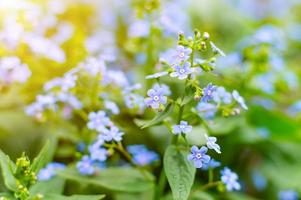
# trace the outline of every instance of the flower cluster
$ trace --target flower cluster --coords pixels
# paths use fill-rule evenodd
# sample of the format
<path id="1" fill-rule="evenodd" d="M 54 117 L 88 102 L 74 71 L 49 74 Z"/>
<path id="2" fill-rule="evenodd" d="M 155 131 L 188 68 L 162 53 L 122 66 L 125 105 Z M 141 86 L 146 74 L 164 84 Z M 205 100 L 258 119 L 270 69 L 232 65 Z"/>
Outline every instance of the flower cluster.
<path id="1" fill-rule="evenodd" d="M 49 180 L 55 176 L 57 171 L 59 170 L 63 170 L 66 166 L 65 165 L 60 163 L 53 162 L 48 164 L 47 165 L 45 168 L 41 169 L 37 175 L 38 180 L 41 181 L 45 181 Z"/>

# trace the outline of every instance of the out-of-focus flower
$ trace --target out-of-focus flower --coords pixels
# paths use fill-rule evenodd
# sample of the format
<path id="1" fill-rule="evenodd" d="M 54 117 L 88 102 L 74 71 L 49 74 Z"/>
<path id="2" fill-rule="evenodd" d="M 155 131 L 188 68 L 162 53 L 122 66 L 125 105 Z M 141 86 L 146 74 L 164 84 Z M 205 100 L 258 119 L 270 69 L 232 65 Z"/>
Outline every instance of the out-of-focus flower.
<path id="1" fill-rule="evenodd" d="M 227 92 L 224 87 L 217 87 L 215 91 L 214 91 L 212 95 L 213 95 L 213 100 L 217 103 L 221 103 L 230 104 L 232 101 L 232 97 L 231 93 Z"/>
<path id="2" fill-rule="evenodd" d="M 128 152 L 132 155 L 133 162 L 138 165 L 143 166 L 150 164 L 158 160 L 159 158 L 158 154 L 152 151 L 150 151 L 143 145 L 131 145 L 127 147 Z"/>
<path id="3" fill-rule="evenodd" d="M 147 21 L 141 20 L 137 20 L 133 22 L 129 27 L 128 33 L 129 37 L 133 38 L 136 37 L 147 37 L 149 35 L 150 29 L 150 25 Z"/>
<path id="4" fill-rule="evenodd" d="M 111 111 L 112 114 L 116 115 L 120 113 L 120 109 L 119 108 L 115 102 L 106 100 L 104 103 L 105 108 Z"/>
<path id="5" fill-rule="evenodd" d="M 26 82 L 29 77 L 31 76 L 31 72 L 26 64 L 22 64 L 19 58 L 14 56 L 10 56 L 12 57 L 4 57 L 1 59 L 0 60 L 0 85 L 1 83 L 6 84 L 10 84 L 14 82 L 17 82 L 22 83 Z"/>
<path id="6" fill-rule="evenodd" d="M 100 135 L 98 136 L 104 139 L 105 141 L 109 142 L 113 141 L 120 142 L 122 140 L 122 136 L 125 134 L 123 132 L 119 132 L 121 131 L 115 126 L 111 126 L 113 127 L 110 127 L 110 129 L 103 129 Z"/>
<path id="7" fill-rule="evenodd" d="M 76 167 L 80 174 L 85 175 L 90 175 L 94 174 L 95 170 L 94 164 L 92 159 L 88 158 L 90 157 L 86 155 L 82 157 L 82 159 L 78 162 L 77 163 Z"/>
<path id="8" fill-rule="evenodd" d="M 104 111 L 100 111 L 96 112 L 93 112 L 89 113 L 88 119 L 89 117 L 89 122 L 87 124 L 88 128 L 92 130 L 101 131 L 107 128 L 105 127 L 108 126 L 112 125 L 112 123 Z"/>
<path id="9" fill-rule="evenodd" d="M 106 66 L 103 60 L 98 59 L 93 57 L 88 57 L 85 61 L 80 64 L 79 66 L 85 70 L 92 76 L 100 75 L 101 74 L 103 75 L 106 70 Z"/>
<path id="10" fill-rule="evenodd" d="M 210 42 L 210 43 L 213 53 L 218 54 L 219 54 L 224 57 L 226 56 L 224 52 L 220 49 L 211 41 Z"/>
<path id="11" fill-rule="evenodd" d="M 181 121 L 179 125 L 174 125 L 172 128 L 172 132 L 176 135 L 177 135 L 181 133 L 187 134 L 188 133 L 192 131 L 192 126 L 188 125 L 188 122 L 186 121 Z"/>
<path id="12" fill-rule="evenodd" d="M 168 75 L 168 72 L 162 71 L 164 72 L 160 72 L 146 76 L 146 79 L 151 79 L 160 78 L 160 77 Z"/>
<path id="13" fill-rule="evenodd" d="M 254 185 L 257 190 L 261 191 L 265 189 L 267 185 L 267 179 L 258 171 L 253 171 L 252 174 L 252 180 Z"/>
<path id="14" fill-rule="evenodd" d="M 279 192 L 278 195 L 278 199 L 281 200 L 297 200 L 299 199 L 299 195 L 296 191 L 292 190 L 283 190 Z"/>
<path id="15" fill-rule="evenodd" d="M 62 170 L 66 167 L 65 165 L 60 163 L 59 163 L 54 162 L 50 163 L 44 168 L 40 170 L 37 176 L 38 180 L 41 181 L 45 181 L 49 180 L 53 177 L 55 176 L 57 171 Z"/>
<path id="16" fill-rule="evenodd" d="M 211 103 L 199 102 L 196 109 L 197 109 L 197 110 L 200 114 L 201 115 L 206 119 L 210 119 L 214 117 L 214 116 L 217 111 L 217 106 Z"/>
<path id="17" fill-rule="evenodd" d="M 212 160 L 211 158 L 208 164 L 204 164 L 202 168 L 202 170 L 208 170 L 209 168 L 213 169 L 221 166 L 221 163 L 220 162 L 215 160 L 215 159 L 212 158 Z"/>
<path id="18" fill-rule="evenodd" d="M 221 181 L 225 184 L 227 191 L 240 190 L 241 188 L 241 186 L 238 181 L 238 175 L 230 170 L 229 168 L 225 167 L 221 172 Z"/>
<path id="19" fill-rule="evenodd" d="M 202 165 L 208 164 L 210 160 L 210 156 L 208 155 L 206 155 L 208 149 L 207 148 L 203 146 L 202 146 L 199 150 L 197 146 L 192 146 L 191 149 L 191 153 L 192 154 L 188 155 L 188 160 L 193 161 L 196 168 L 201 168 L 204 166 Z"/>

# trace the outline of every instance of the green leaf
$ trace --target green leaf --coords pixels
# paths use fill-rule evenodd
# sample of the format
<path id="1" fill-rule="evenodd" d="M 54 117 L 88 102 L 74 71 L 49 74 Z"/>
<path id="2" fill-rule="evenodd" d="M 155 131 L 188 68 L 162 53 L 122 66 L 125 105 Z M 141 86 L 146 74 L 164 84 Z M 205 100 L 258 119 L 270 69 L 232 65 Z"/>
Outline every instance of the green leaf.
<path id="1" fill-rule="evenodd" d="M 48 194 L 44 195 L 44 196 L 43 200 L 99 200 L 104 198 L 106 196 L 104 195 L 79 195 L 65 196 L 57 194 Z"/>
<path id="2" fill-rule="evenodd" d="M 8 189 L 12 191 L 17 191 L 16 180 L 13 174 L 14 168 L 15 168 L 15 164 L 11 161 L 9 157 L 6 155 L 0 150 L 0 165 L 2 170 L 2 174 L 4 182 L 4 183 L 7 188 Z"/>
<path id="3" fill-rule="evenodd" d="M 157 124 L 161 122 L 172 113 L 174 105 L 173 103 L 169 103 L 163 112 L 161 112 L 151 120 L 145 122 L 141 127 L 143 129 Z"/>
<path id="4" fill-rule="evenodd" d="M 150 173 L 144 171 L 144 175 L 141 171 L 131 168 L 110 168 L 100 171 L 97 176 L 84 176 L 79 174 L 75 169 L 70 168 L 65 170 L 58 173 L 61 177 L 72 180 L 77 181 L 81 183 L 91 184 L 114 191 L 127 192 L 142 192 L 153 188 L 154 184 L 154 179 Z"/>
<path id="5" fill-rule="evenodd" d="M 198 192 L 194 192 L 190 197 L 189 200 L 214 200 L 214 198 L 208 193 L 201 191 L 196 191 Z"/>
<path id="6" fill-rule="evenodd" d="M 56 143 L 53 138 L 52 142 L 48 141 L 46 143 L 37 156 L 33 161 L 32 165 L 31 166 L 31 170 L 32 170 L 36 173 L 42 168 L 49 162 L 51 161 L 54 154 Z"/>
<path id="7" fill-rule="evenodd" d="M 46 194 L 50 193 L 55 194 L 60 194 L 63 192 L 65 184 L 65 179 L 64 179 L 60 177 L 55 177 L 47 181 L 40 181 L 33 185 L 30 189 L 30 193 L 32 196 L 38 194 Z"/>
<path id="8" fill-rule="evenodd" d="M 174 200 L 187 200 L 189 196 L 191 188 L 193 184 L 196 170 L 192 163 L 187 160 L 187 158 L 188 152 L 184 152 L 177 149 L 173 144 L 166 149 L 164 156 L 164 168 L 169 184 L 171 188 Z"/>
<path id="9" fill-rule="evenodd" d="M 8 193 L 1 193 L 0 191 L 0 200 L 1 198 L 1 197 L 5 197 L 9 199 L 14 199 L 14 196 L 12 194 Z"/>

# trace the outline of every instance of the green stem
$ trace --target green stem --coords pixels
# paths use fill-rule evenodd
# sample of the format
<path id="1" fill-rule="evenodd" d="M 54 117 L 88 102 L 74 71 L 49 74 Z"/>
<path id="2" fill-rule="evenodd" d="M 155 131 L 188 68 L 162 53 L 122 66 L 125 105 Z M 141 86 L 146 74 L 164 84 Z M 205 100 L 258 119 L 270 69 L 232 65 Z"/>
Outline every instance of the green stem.
<path id="1" fill-rule="evenodd" d="M 213 169 L 210 167 L 209 166 L 208 173 L 209 178 L 208 183 L 212 183 L 213 182 L 214 174 L 213 173 Z"/>
<path id="2" fill-rule="evenodd" d="M 208 183 L 202 186 L 201 189 L 202 190 L 206 190 L 210 188 L 218 186 L 220 183 L 220 181 L 218 181 L 214 182 Z"/>
<path id="3" fill-rule="evenodd" d="M 161 199 L 160 198 L 161 196 L 164 191 L 165 187 L 167 181 L 165 173 L 164 168 L 163 168 L 160 174 L 158 185 L 158 186 L 155 192 L 154 199 L 155 200 Z"/>

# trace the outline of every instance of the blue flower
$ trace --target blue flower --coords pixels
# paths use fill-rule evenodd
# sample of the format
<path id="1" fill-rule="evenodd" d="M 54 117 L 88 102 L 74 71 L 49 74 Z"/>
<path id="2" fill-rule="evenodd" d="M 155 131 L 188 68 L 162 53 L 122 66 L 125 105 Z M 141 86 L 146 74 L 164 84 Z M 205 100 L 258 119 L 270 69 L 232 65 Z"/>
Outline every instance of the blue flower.
<path id="1" fill-rule="evenodd" d="M 205 119 L 209 119 L 213 118 L 215 114 L 217 111 L 217 106 L 213 104 L 209 103 L 201 102 L 199 102 L 196 109 L 197 109 L 198 113 L 199 111 L 200 113 Z"/>
<path id="2" fill-rule="evenodd" d="M 206 144 L 209 149 L 213 149 L 218 153 L 220 154 L 221 153 L 220 148 L 220 147 L 217 143 L 216 145 L 217 138 L 215 137 L 209 137 L 206 135 L 205 135 L 207 142 Z"/>
<path id="3" fill-rule="evenodd" d="M 253 171 L 252 174 L 252 180 L 254 185 L 257 190 L 261 191 L 265 189 L 267 185 L 267 179 L 258 171 Z"/>
<path id="4" fill-rule="evenodd" d="M 244 100 L 243 97 L 241 97 L 239 93 L 237 92 L 239 91 L 234 90 L 232 93 L 233 98 L 238 102 L 243 109 L 247 110 L 248 109 L 247 105 L 246 105 Z"/>
<path id="5" fill-rule="evenodd" d="M 81 160 L 78 162 L 77 163 L 76 167 L 80 174 L 85 175 L 90 175 L 94 174 L 95 170 L 94 164 L 93 160 L 89 158 L 90 157 L 86 155 L 84 156 L 83 156 Z"/>
<path id="6" fill-rule="evenodd" d="M 179 125 L 175 125 L 171 128 L 173 129 L 172 132 L 176 135 L 180 134 L 181 133 L 187 134 L 188 133 L 192 131 L 192 126 L 188 125 L 188 122 L 186 121 L 180 121 L 180 124 Z"/>
<path id="7" fill-rule="evenodd" d="M 213 100 L 217 103 L 221 103 L 230 104 L 232 101 L 232 97 L 231 93 L 227 92 L 224 87 L 217 87 L 215 91 L 213 93 Z"/>
<path id="8" fill-rule="evenodd" d="M 65 165 L 60 163 L 59 163 L 54 162 L 50 163 L 44 168 L 40 170 L 37 176 L 38 180 L 41 181 L 45 181 L 49 180 L 57 174 L 55 173 L 59 170 L 63 170 L 66 166 Z"/>
<path id="9" fill-rule="evenodd" d="M 175 53 L 174 58 L 179 62 L 183 62 L 187 60 L 189 58 L 192 51 L 190 48 L 185 48 L 184 46 L 178 45 L 176 49 L 176 55 Z"/>
<path id="10" fill-rule="evenodd" d="M 210 101 L 213 97 L 213 93 L 216 89 L 217 87 L 215 86 L 211 83 L 210 83 L 204 88 L 203 89 L 203 93 L 202 93 L 203 95 L 201 101 L 206 102 Z"/>
<path id="11" fill-rule="evenodd" d="M 132 155 L 133 162 L 138 165 L 143 166 L 150 164 L 158 160 L 159 158 L 158 154 L 153 151 L 149 151 L 144 145 L 131 145 L 127 147 L 128 152 Z"/>
<path id="12" fill-rule="evenodd" d="M 96 141 L 96 142 L 89 146 L 89 150 L 91 157 L 92 160 L 95 161 L 104 161 L 106 160 L 108 155 L 108 151 L 104 148 L 102 146 L 104 143 L 104 141 L 100 139 Z"/>
<path id="13" fill-rule="evenodd" d="M 206 155 L 208 149 L 207 148 L 203 146 L 202 146 L 199 150 L 197 146 L 192 146 L 191 150 L 191 154 L 189 155 L 188 156 L 188 160 L 193 161 L 194 161 L 194 166 L 197 168 L 201 168 L 204 166 L 202 165 L 208 164 L 210 160 L 210 156 Z"/>
<path id="14" fill-rule="evenodd" d="M 278 195 L 278 199 L 281 200 L 298 200 L 299 196 L 297 192 L 293 190 L 283 190 L 279 192 Z"/>
<path id="15" fill-rule="evenodd" d="M 112 114 L 116 115 L 120 113 L 120 109 L 119 108 L 115 102 L 106 100 L 104 103 L 105 108 L 111 111 Z"/>
<path id="16" fill-rule="evenodd" d="M 89 113 L 89 117 L 88 115 L 89 120 L 88 125 L 87 123 L 88 128 L 92 130 L 101 131 L 107 126 L 111 125 L 112 123 L 108 117 L 107 117 L 105 112 L 103 111 L 99 111 L 97 112 L 93 112 Z"/>
<path id="17" fill-rule="evenodd" d="M 238 181 L 238 175 L 230 170 L 229 168 L 225 167 L 221 172 L 222 176 L 221 174 L 221 181 L 225 184 L 227 191 L 240 190 L 241 188 L 241 186 Z"/>
<path id="18" fill-rule="evenodd" d="M 122 139 L 122 135 L 123 137 L 124 133 L 119 131 L 119 130 L 116 126 L 112 126 L 112 127 L 109 128 L 111 129 L 103 129 L 102 134 L 99 135 L 99 137 L 104 139 L 105 141 L 109 142 L 113 141 L 120 142 Z"/>
<path id="19" fill-rule="evenodd" d="M 202 170 L 208 170 L 209 168 L 213 169 L 221 166 L 221 163 L 220 162 L 215 160 L 216 159 L 210 159 L 209 163 L 207 164 L 203 164 Z"/>
<path id="20" fill-rule="evenodd" d="M 185 79 L 187 78 L 189 74 L 193 73 L 193 69 L 190 66 L 192 65 L 188 62 L 186 62 L 182 65 L 184 66 L 178 65 L 177 65 L 173 67 L 174 70 L 175 71 L 170 74 L 171 77 L 178 77 L 180 80 Z"/>
<path id="21" fill-rule="evenodd" d="M 170 94 L 170 90 L 169 90 L 168 86 L 164 85 L 155 84 L 152 89 L 148 90 L 147 95 L 150 97 L 145 98 L 145 102 L 147 106 L 152 108 L 155 109 L 159 109 L 160 107 L 160 105 L 168 103 L 167 102 L 167 97 L 164 95 L 168 95 Z"/>

